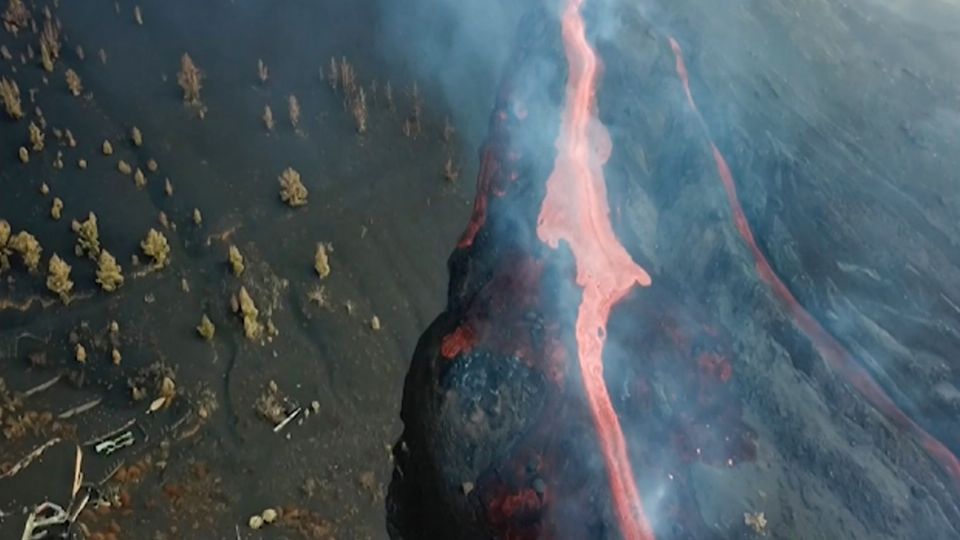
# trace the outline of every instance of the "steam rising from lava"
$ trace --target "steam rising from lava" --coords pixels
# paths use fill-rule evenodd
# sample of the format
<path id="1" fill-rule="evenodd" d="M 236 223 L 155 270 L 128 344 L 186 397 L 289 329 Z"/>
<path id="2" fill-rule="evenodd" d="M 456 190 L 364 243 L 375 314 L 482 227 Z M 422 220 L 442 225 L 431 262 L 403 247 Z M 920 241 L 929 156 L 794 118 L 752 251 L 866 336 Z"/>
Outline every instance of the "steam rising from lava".
<path id="1" fill-rule="evenodd" d="M 547 193 L 542 206 L 537 228 L 539 238 L 555 249 L 561 240 L 569 245 L 576 261 L 576 283 L 584 289 L 575 326 L 578 358 L 588 402 L 605 459 L 617 517 L 625 538 L 652 538 L 652 531 L 644 513 L 621 427 L 604 381 L 602 355 L 607 322 L 611 309 L 634 285 L 649 286 L 652 280 L 645 270 L 633 262 L 614 234 L 610 220 L 602 167 L 611 153 L 610 137 L 595 115 L 595 96 L 598 66 L 596 54 L 587 40 L 581 9 L 583 0 L 569 0 L 562 16 L 562 34 L 569 70 L 565 106 L 554 168 L 547 182 Z"/>

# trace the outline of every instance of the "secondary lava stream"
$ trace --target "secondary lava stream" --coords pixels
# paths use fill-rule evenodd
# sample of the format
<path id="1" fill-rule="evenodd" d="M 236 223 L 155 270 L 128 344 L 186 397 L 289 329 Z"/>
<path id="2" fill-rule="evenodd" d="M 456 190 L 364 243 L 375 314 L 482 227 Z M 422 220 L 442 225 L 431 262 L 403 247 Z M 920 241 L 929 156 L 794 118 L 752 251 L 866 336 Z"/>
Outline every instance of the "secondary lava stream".
<path id="1" fill-rule="evenodd" d="M 897 427 L 913 436 L 919 443 L 945 471 L 958 491 L 960 491 L 960 461 L 945 445 L 925 430 L 896 405 L 883 389 L 857 361 L 848 350 L 811 315 L 803 307 L 773 269 L 758 246 L 739 201 L 733 176 L 723 155 L 711 140 L 711 151 L 732 212 L 736 228 L 752 254 L 758 276 L 777 296 L 802 332 L 806 335 L 823 359 L 884 416 Z M 675 57 L 677 74 L 681 82 L 689 105 L 696 115 L 701 116 L 689 87 L 689 78 L 680 46 L 674 38 L 669 39 Z"/>
<path id="2" fill-rule="evenodd" d="M 610 155 L 611 143 L 608 133 L 596 117 L 595 93 L 599 59 L 587 40 L 581 9 L 584 0 L 569 0 L 562 15 L 562 37 L 569 69 L 561 130 L 556 142 L 557 154 L 539 216 L 537 230 L 538 238 L 554 249 L 561 240 L 567 243 L 575 259 L 577 283 L 583 290 L 575 327 L 578 357 L 587 399 L 606 465 L 616 516 L 624 537 L 630 539 L 652 539 L 653 535 L 639 495 L 622 430 L 603 378 L 602 354 L 607 321 L 612 307 L 636 285 L 650 286 L 651 280 L 647 272 L 633 261 L 614 233 L 611 224 L 602 167 Z"/>

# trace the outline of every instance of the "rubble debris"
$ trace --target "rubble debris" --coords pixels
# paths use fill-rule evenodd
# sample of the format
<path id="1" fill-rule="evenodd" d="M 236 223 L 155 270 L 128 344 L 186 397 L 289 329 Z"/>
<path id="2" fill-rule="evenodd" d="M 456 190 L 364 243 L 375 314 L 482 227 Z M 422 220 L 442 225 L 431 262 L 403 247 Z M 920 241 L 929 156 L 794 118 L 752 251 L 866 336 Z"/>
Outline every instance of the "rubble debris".
<path id="1" fill-rule="evenodd" d="M 26 231 L 21 231 L 11 236 L 7 245 L 13 250 L 20 254 L 24 264 L 30 272 L 37 272 L 39 268 L 40 258 L 41 258 L 42 248 L 37 240 L 33 235 Z"/>
<path id="2" fill-rule="evenodd" d="M 143 137 L 141 132 L 138 127 L 134 126 L 131 130 L 131 139 L 134 145 L 138 147 L 141 147 L 143 143 Z"/>
<path id="3" fill-rule="evenodd" d="M 133 171 L 132 166 L 124 160 L 119 160 L 117 167 L 118 171 L 125 175 L 130 175 Z"/>
<path id="4" fill-rule="evenodd" d="M 259 80 L 264 84 L 266 83 L 269 77 L 269 72 L 268 68 L 262 59 L 258 59 L 258 66 L 257 71 Z"/>
<path id="5" fill-rule="evenodd" d="M 302 412 L 302 407 L 297 407 L 279 423 L 274 427 L 273 432 L 278 433 L 281 431 L 291 422 Z"/>
<path id="6" fill-rule="evenodd" d="M 299 103 L 295 95 L 290 95 L 288 98 L 288 112 L 290 121 L 292 126 L 295 130 L 298 128 L 301 114 Z"/>
<path id="7" fill-rule="evenodd" d="M 201 81 L 203 76 L 201 72 L 194 64 L 189 54 L 184 53 L 181 59 L 181 68 L 177 78 L 178 83 L 183 90 L 183 101 L 191 105 L 200 105 L 200 91 L 202 86 Z"/>
<path id="8" fill-rule="evenodd" d="M 43 132 L 34 122 L 30 122 L 28 129 L 31 147 L 35 152 L 39 152 L 43 150 L 45 145 L 45 136 Z"/>
<path id="9" fill-rule="evenodd" d="M 332 248 L 327 244 L 319 242 L 318 241 L 315 253 L 314 262 L 314 268 L 320 278 L 323 279 L 327 277 L 331 272 L 328 251 L 332 251 Z"/>
<path id="10" fill-rule="evenodd" d="M 18 156 L 21 162 L 25 164 L 29 162 L 29 152 L 26 147 L 21 146 L 18 150 Z"/>
<path id="11" fill-rule="evenodd" d="M 294 168 L 289 167 L 284 170 L 279 179 L 281 185 L 280 196 L 281 200 L 294 208 L 303 206 L 307 203 L 308 191 L 301 181 L 300 175 Z"/>
<path id="12" fill-rule="evenodd" d="M 273 114 L 271 109 L 269 105 L 264 105 L 264 112 L 262 118 L 264 124 L 268 131 L 273 131 L 275 124 Z"/>
<path id="13" fill-rule="evenodd" d="M 123 448 L 133 446 L 136 440 L 133 431 L 126 430 L 115 436 L 102 439 L 94 445 L 94 451 L 98 454 L 106 456 L 110 455 Z"/>
<path id="14" fill-rule="evenodd" d="M 96 272 L 96 281 L 105 292 L 114 292 L 123 284 L 124 280 L 122 273 L 122 269 L 113 256 L 105 249 L 100 252 L 98 260 L 98 268 Z"/>
<path id="15" fill-rule="evenodd" d="M 96 260 L 100 257 L 101 251 L 96 214 L 89 212 L 87 220 L 80 222 L 74 220 L 71 225 L 72 229 L 77 236 L 77 244 L 75 248 L 75 252 L 79 257 L 85 254 L 90 258 Z"/>
<path id="16" fill-rule="evenodd" d="M 109 140 L 105 140 L 102 144 L 102 152 L 105 156 L 109 156 L 113 154 L 113 149 L 112 145 Z"/>
<path id="17" fill-rule="evenodd" d="M 278 385 L 272 380 L 268 382 L 265 390 L 254 403 L 254 409 L 265 419 L 275 426 L 281 424 L 288 416 L 285 405 L 286 399 L 281 395 Z"/>
<path id="18" fill-rule="evenodd" d="M 78 97 L 82 94 L 83 88 L 81 79 L 77 73 L 72 69 L 68 69 L 65 73 L 65 78 L 69 91 L 73 96 Z"/>
<path id="19" fill-rule="evenodd" d="M 64 205 L 63 201 L 58 197 L 54 197 L 52 204 L 50 213 L 52 218 L 56 220 L 60 220 L 62 216 L 62 213 Z"/>
<path id="20" fill-rule="evenodd" d="M 153 259 L 153 269 L 160 269 L 169 264 L 169 260 L 170 248 L 166 238 L 161 232 L 151 228 L 148 232 L 147 236 L 141 243 L 141 248 L 146 255 Z"/>
<path id="21" fill-rule="evenodd" d="M 203 314 L 200 324 L 196 327 L 198 334 L 206 340 L 212 340 L 215 334 L 216 329 L 214 325 L 207 315 Z"/>
<path id="22" fill-rule="evenodd" d="M 76 361 L 82 364 L 86 362 L 87 358 L 87 353 L 85 349 L 81 343 L 77 343 L 75 347 L 75 357 Z"/>
<path id="23" fill-rule="evenodd" d="M 228 252 L 229 263 L 235 276 L 239 277 L 245 270 L 244 259 L 238 248 L 234 245 L 230 245 Z"/>
<path id="24" fill-rule="evenodd" d="M 262 336 L 263 328 L 262 324 L 258 320 L 259 311 L 255 306 L 254 302 L 248 293 L 245 287 L 241 286 L 238 295 L 238 310 L 242 318 L 245 336 L 249 339 L 256 340 Z"/>
<path id="25" fill-rule="evenodd" d="M 15 81 L 4 78 L 0 78 L 0 97 L 4 103 L 5 109 L 7 113 L 12 119 L 17 120 L 24 116 L 21 104 L 19 89 Z"/>

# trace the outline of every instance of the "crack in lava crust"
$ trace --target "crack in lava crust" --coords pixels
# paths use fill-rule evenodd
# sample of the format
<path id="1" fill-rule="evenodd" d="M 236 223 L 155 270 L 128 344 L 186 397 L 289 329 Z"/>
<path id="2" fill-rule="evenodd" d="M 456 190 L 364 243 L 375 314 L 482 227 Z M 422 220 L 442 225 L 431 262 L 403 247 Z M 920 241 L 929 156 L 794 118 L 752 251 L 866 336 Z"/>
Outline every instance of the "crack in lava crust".
<path id="1" fill-rule="evenodd" d="M 557 154 L 538 221 L 537 232 L 540 240 L 555 249 L 563 239 L 569 246 L 576 261 L 576 282 L 583 290 L 575 327 L 579 363 L 588 402 L 606 465 L 616 516 L 624 537 L 633 540 L 653 539 L 651 528 L 645 515 L 629 458 L 623 433 L 603 378 L 602 353 L 607 321 L 612 307 L 636 285 L 649 286 L 652 281 L 646 271 L 634 262 L 615 236 L 609 218 L 609 211 L 602 167 L 612 151 L 609 135 L 595 115 L 595 89 L 598 67 L 597 55 L 586 39 L 585 26 L 580 9 L 584 0 L 568 0 L 562 16 L 562 35 L 569 71 L 561 130 L 556 143 Z"/>

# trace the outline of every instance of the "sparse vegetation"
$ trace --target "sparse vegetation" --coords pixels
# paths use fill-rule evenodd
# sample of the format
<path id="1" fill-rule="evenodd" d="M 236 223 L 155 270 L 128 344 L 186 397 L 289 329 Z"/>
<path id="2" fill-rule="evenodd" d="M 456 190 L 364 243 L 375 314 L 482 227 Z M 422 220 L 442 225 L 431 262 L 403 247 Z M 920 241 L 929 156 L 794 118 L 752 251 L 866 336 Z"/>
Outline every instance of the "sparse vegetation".
<path id="1" fill-rule="evenodd" d="M 62 200 L 58 197 L 55 197 L 52 202 L 51 210 L 50 212 L 53 219 L 57 220 L 61 219 L 64 205 Z"/>
<path id="2" fill-rule="evenodd" d="M 282 201 L 292 207 L 300 207 L 307 204 L 308 191 L 301 181 L 300 174 L 292 168 L 288 168 L 284 170 L 279 179 L 281 185 L 280 196 Z"/>
<path id="3" fill-rule="evenodd" d="M 234 275 L 239 277 L 245 271 L 244 259 L 238 248 L 234 245 L 230 245 L 228 252 L 228 259 Z"/>
<path id="4" fill-rule="evenodd" d="M 68 278 L 72 268 L 54 252 L 49 262 L 48 271 L 48 275 L 46 283 L 48 289 L 52 292 L 58 295 L 65 304 L 69 302 L 70 296 L 74 283 Z"/>
<path id="5" fill-rule="evenodd" d="M 12 33 L 16 36 L 20 29 L 26 28 L 30 20 L 30 13 L 22 0 L 8 0 L 7 7 L 3 15 L 4 26 Z"/>
<path id="6" fill-rule="evenodd" d="M 100 257 L 101 253 L 97 220 L 96 216 L 93 212 L 89 212 L 87 220 L 80 222 L 74 220 L 71 225 L 72 229 L 77 236 L 77 243 L 75 250 L 77 256 L 81 256 L 85 254 L 90 258 L 96 260 Z"/>
<path id="7" fill-rule="evenodd" d="M 122 274 L 122 269 L 113 256 L 106 250 L 102 250 L 98 260 L 98 268 L 96 274 L 96 281 L 105 292 L 112 292 L 119 288 L 124 282 L 124 278 Z"/>
<path id="8" fill-rule="evenodd" d="M 247 291 L 245 287 L 241 286 L 238 295 L 238 300 L 239 312 L 243 321 L 244 333 L 247 338 L 253 340 L 259 339 L 262 335 L 263 330 L 263 326 L 258 320 L 259 311 Z"/>
<path id="9" fill-rule="evenodd" d="M 0 274 L 10 268 L 9 256 L 11 252 L 8 244 L 10 239 L 11 231 L 10 223 L 5 220 L 0 219 Z"/>
<path id="10" fill-rule="evenodd" d="M 258 59 L 258 77 L 261 83 L 265 84 L 269 77 L 269 72 L 268 68 L 262 59 Z"/>
<path id="11" fill-rule="evenodd" d="M 141 247 L 144 253 L 153 260 L 152 267 L 155 269 L 161 269 L 169 264 L 170 248 L 166 237 L 160 232 L 152 228 L 148 232 L 147 236 L 141 243 Z"/>
<path id="12" fill-rule="evenodd" d="M 76 97 L 81 96 L 83 89 L 82 82 L 78 74 L 72 69 L 68 69 L 65 73 L 65 77 L 68 88 L 71 94 Z"/>
<path id="13" fill-rule="evenodd" d="M 58 26 L 48 17 L 44 23 L 40 38 L 41 61 L 45 70 L 49 72 L 53 71 L 55 61 L 58 59 L 61 47 Z"/>
<path id="14" fill-rule="evenodd" d="M 42 247 L 34 236 L 25 230 L 11 236 L 8 242 L 8 246 L 14 251 L 20 254 L 23 262 L 30 272 L 38 272 L 42 251 Z"/>
<path id="15" fill-rule="evenodd" d="M 314 268 L 321 279 L 325 278 L 330 274 L 331 270 L 329 262 L 328 245 L 321 243 L 317 243 L 314 261 Z"/>
<path id="16" fill-rule="evenodd" d="M 15 81 L 4 78 L 0 78 L 0 97 L 3 100 L 6 112 L 12 119 L 17 120 L 24 116 L 21 103 L 19 88 Z"/>
<path id="17" fill-rule="evenodd" d="M 42 151 L 45 145 L 45 135 L 41 129 L 33 122 L 31 122 L 28 127 L 29 139 L 30 140 L 32 149 L 37 152 Z"/>
<path id="18" fill-rule="evenodd" d="M 202 317 L 200 324 L 196 327 L 198 334 L 206 340 L 212 340 L 215 334 L 216 329 L 214 325 L 207 315 L 205 313 Z"/>
<path id="19" fill-rule="evenodd" d="M 299 125 L 301 112 L 298 100 L 293 94 L 288 97 L 288 109 L 289 117 L 291 124 L 296 131 Z"/>
<path id="20" fill-rule="evenodd" d="M 181 59 L 181 68 L 177 76 L 178 83 L 183 91 L 183 99 L 188 105 L 200 105 L 200 91 L 202 87 L 202 73 L 195 65 L 189 54 L 184 53 Z"/>
<path id="21" fill-rule="evenodd" d="M 262 119 L 264 124 L 268 131 L 273 131 L 275 124 L 273 114 L 271 109 L 269 105 L 265 105 L 263 114 Z"/>

